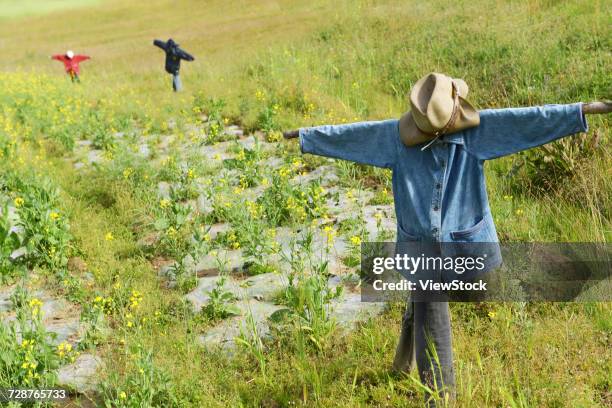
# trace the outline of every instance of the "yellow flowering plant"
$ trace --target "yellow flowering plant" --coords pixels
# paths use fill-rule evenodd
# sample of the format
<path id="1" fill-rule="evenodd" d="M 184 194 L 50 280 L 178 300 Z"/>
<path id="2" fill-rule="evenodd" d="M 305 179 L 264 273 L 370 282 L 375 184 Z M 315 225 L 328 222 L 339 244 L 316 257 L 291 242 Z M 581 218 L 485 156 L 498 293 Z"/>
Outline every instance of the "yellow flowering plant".
<path id="1" fill-rule="evenodd" d="M 4 186 L 10 192 L 14 195 L 13 203 L 18 217 L 18 223 L 22 228 L 21 236 L 22 242 L 27 248 L 27 255 L 24 260 L 30 265 L 46 266 L 54 270 L 58 270 L 66 266 L 71 248 L 72 237 L 69 231 L 69 225 L 66 217 L 61 216 L 59 188 L 50 180 L 27 171 L 6 171 L 0 177 L 0 187 Z"/>
<path id="2" fill-rule="evenodd" d="M 55 385 L 56 378 L 55 371 L 61 362 L 53 343 L 52 336 L 45 328 L 41 320 L 42 315 L 41 311 L 42 303 L 39 299 L 29 297 L 28 293 L 22 288 L 16 291 L 18 298 L 11 298 L 13 307 L 16 311 L 16 319 L 0 324 L 0 350 L 2 350 L 2 357 L 0 361 L 0 374 L 2 378 L 2 385 L 10 387 L 49 387 Z"/>

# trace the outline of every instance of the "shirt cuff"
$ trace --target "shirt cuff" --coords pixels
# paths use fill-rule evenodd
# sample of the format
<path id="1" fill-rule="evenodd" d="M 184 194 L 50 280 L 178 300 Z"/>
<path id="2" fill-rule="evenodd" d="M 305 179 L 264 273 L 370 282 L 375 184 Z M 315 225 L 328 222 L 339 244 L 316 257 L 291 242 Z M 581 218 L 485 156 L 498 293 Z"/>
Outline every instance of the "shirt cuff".
<path id="1" fill-rule="evenodd" d="M 583 107 L 584 103 L 580 102 L 581 103 L 577 103 L 573 106 L 576 106 L 578 111 L 577 114 L 578 114 L 579 126 L 577 130 L 577 132 L 587 132 L 589 128 L 586 116 L 583 111 Z"/>
<path id="2" fill-rule="evenodd" d="M 300 128 L 298 132 L 299 134 L 299 142 L 301 153 L 308 153 L 308 152 L 305 147 L 305 143 L 306 129 L 304 128 Z"/>

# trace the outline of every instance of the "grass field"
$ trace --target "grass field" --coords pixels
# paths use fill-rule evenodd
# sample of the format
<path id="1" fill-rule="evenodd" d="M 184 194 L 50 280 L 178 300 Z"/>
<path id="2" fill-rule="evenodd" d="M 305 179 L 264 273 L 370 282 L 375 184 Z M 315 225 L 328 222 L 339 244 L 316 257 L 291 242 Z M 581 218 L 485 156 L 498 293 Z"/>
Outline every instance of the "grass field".
<path id="1" fill-rule="evenodd" d="M 230 311 L 222 301 L 214 311 L 194 313 L 182 298 L 195 284 L 189 273 L 175 288 L 167 288 L 158 274 L 158 264 L 181 259 L 192 250 L 200 228 L 226 220 L 235 232 L 201 239 L 202 248 L 210 252 L 244 246 L 271 229 L 327 221 L 327 213 L 316 204 L 317 191 L 290 187 L 277 173 L 311 170 L 325 162 L 298 155 L 295 143 L 276 141 L 279 130 L 317 124 L 397 117 L 406 109 L 406 93 L 417 78 L 433 70 L 467 79 L 471 99 L 479 108 L 515 106 L 611 99 L 612 34 L 610 1 L 400 1 L 392 0 L 332 1 L 149 1 L 49 2 L 0 0 L 0 256 L 1 286 L 40 287 L 74 303 L 93 327 L 86 342 L 74 346 L 82 353 L 94 349 L 106 364 L 95 392 L 73 399 L 72 404 L 111 406 L 259 407 L 422 406 L 422 389 L 417 376 L 399 377 L 388 372 L 399 332 L 402 305 L 395 305 L 347 334 L 320 314 L 310 313 L 308 322 L 287 327 L 262 348 L 250 340 L 232 356 L 202 348 L 196 340 Z M 491 303 L 452 305 L 459 407 L 603 407 L 612 405 L 612 309 L 609 303 Z M 612 189 L 609 116 L 589 117 L 590 132 L 585 138 L 489 162 L 486 171 L 491 206 L 502 241 L 608 242 L 612 234 Z M 39 326 L 28 332 L 38 343 L 36 354 L 27 354 L 13 332 L 0 331 L 0 343 L 10 357 L 0 362 L 0 386 L 53 385 L 58 365 L 71 362 L 62 350 L 61 357 Z M 232 147 L 245 177 L 221 181 L 217 159 L 193 157 L 197 145 L 221 141 L 220 129 L 236 123 L 248 131 L 262 130 L 267 142 L 261 152 Z M 334 161 L 343 188 L 371 192 L 379 203 L 389 204 L 390 175 L 386 172 Z M 185 92 L 173 95 L 160 50 L 152 46 L 152 39 L 171 37 L 197 58 L 181 68 Z M 216 207 L 214 216 L 182 217 L 183 202 L 194 198 L 195 180 L 209 179 L 208 191 Z M 82 84 L 73 87 L 51 55 L 68 49 L 93 56 L 82 65 Z M 174 136 L 168 159 L 159 166 L 135 154 L 140 136 L 150 139 L 149 146 L 161 146 L 164 136 Z M 72 164 L 83 141 L 89 141 L 104 155 L 101 164 L 78 170 Z M 290 208 L 296 199 L 307 211 L 302 218 L 280 214 L 276 224 L 259 221 L 276 208 Z M 242 192 L 271 182 L 271 199 L 250 207 Z M 3 220 L 9 207 L 21 217 L 24 231 L 14 239 Z M 179 184 L 181 197 L 159 201 L 158 182 Z M 39 308 L 33 298 L 15 303 L 34 321 Z M 11 262 L 7 255 L 23 244 L 31 251 L 24 261 Z M 242 200 L 235 210 L 221 209 L 228 198 Z M 261 162 L 280 157 L 279 168 L 265 168 Z M 36 369 L 19 368 L 36 358 Z M 141 243 L 152 235 L 157 239 L 147 247 Z M 359 233 L 338 229 L 348 239 Z M 179 147 L 193 142 L 193 152 Z M 117 131 L 129 136 L 115 140 Z"/>
<path id="2" fill-rule="evenodd" d="M 12 18 L 33 15 L 46 14 L 52 12 L 56 12 L 60 10 L 69 10 L 80 7 L 88 6 L 97 2 L 97 0 L 82 0 L 78 1 L 72 0 L 22 0 L 18 1 L 12 0 L 2 0 L 0 3 L 0 19 L 5 18 Z"/>

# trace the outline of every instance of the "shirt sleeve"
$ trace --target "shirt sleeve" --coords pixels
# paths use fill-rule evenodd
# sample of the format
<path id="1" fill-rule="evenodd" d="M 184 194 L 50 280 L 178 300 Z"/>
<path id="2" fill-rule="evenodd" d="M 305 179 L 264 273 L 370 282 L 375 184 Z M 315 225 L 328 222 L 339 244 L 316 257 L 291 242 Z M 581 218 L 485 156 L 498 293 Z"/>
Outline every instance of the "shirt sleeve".
<path id="1" fill-rule="evenodd" d="M 501 109 L 492 109 L 480 111 L 480 125 L 476 127 L 465 131 L 464 141 L 466 150 L 483 161 L 511 154 L 545 144 L 560 138 L 588 130 L 588 125 L 582 110 L 582 103 L 563 105 L 547 105 L 536 107 Z"/>
<path id="2" fill-rule="evenodd" d="M 343 125 L 328 125 L 309 128 L 303 128 L 299 130 L 299 139 L 302 152 L 322 156 L 341 159 L 385 168 L 394 168 L 398 152 L 399 135 L 398 120 L 379 121 L 361 122 Z"/>
<path id="3" fill-rule="evenodd" d="M 160 48 L 165 51 L 166 51 L 166 42 L 156 39 L 153 41 L 153 45 L 154 45 Z"/>
<path id="4" fill-rule="evenodd" d="M 178 49 L 180 58 L 185 60 L 188 61 L 194 61 L 194 57 L 192 55 L 181 49 Z"/>

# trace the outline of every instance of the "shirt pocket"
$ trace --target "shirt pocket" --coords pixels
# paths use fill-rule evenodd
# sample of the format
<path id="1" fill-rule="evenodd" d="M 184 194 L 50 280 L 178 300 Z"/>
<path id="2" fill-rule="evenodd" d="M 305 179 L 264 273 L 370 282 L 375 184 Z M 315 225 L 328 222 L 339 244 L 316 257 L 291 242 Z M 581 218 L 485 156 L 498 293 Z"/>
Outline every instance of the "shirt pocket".
<path id="1" fill-rule="evenodd" d="M 403 226 L 398 222 L 398 234 L 397 241 L 400 242 L 411 242 L 420 241 L 420 239 L 417 235 L 407 232 Z"/>
<path id="2" fill-rule="evenodd" d="M 476 241 L 485 241 L 488 236 L 486 227 L 486 218 L 482 217 L 476 224 L 469 228 L 463 230 L 453 231 L 449 234 L 454 241 L 465 241 L 469 242 Z"/>

